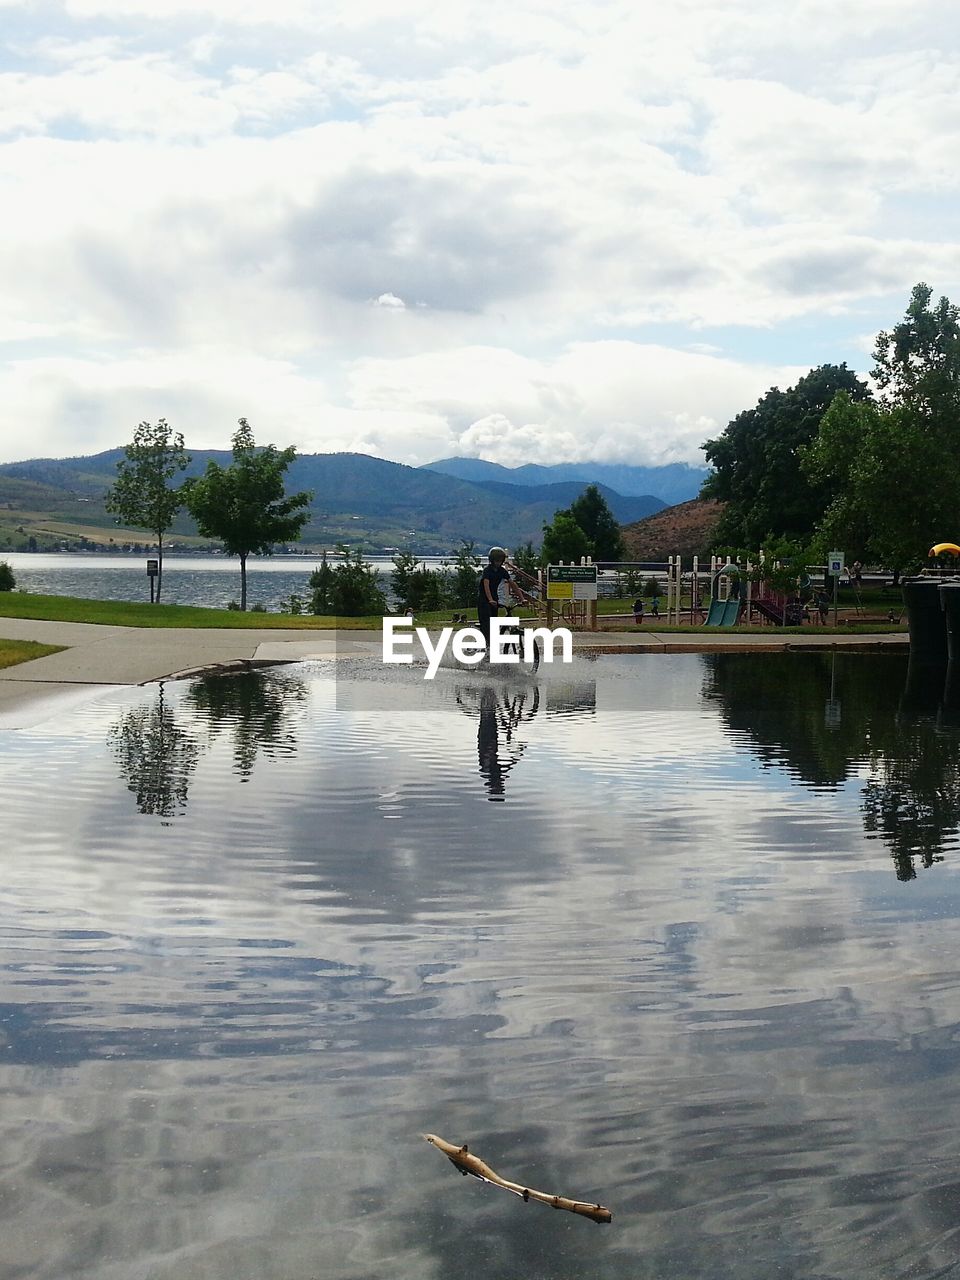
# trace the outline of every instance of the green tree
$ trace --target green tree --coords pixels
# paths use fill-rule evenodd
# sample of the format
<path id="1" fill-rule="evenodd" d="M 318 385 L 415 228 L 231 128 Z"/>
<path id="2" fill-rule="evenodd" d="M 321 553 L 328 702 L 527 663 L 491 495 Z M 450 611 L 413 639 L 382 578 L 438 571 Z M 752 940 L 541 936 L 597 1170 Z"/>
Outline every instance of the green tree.
<path id="1" fill-rule="evenodd" d="M 578 561 L 584 556 L 591 554 L 591 544 L 587 535 L 577 522 L 569 510 L 556 511 L 553 522 L 543 526 L 543 539 L 541 558 L 543 564 L 556 563 L 560 561 Z"/>
<path id="2" fill-rule="evenodd" d="M 116 522 L 150 530 L 156 536 L 158 553 L 158 570 L 155 599 L 159 604 L 162 590 L 163 556 L 163 536 L 171 526 L 185 499 L 185 488 L 172 489 L 169 482 L 191 462 L 185 451 L 183 435 L 174 432 L 162 417 L 155 425 L 144 421 L 135 429 L 133 441 L 123 449 L 126 456 L 117 463 L 118 478 L 105 499 L 106 510 L 117 517 Z"/>
<path id="3" fill-rule="evenodd" d="M 251 427 L 242 417 L 232 440 L 233 463 L 224 469 L 211 459 L 204 475 L 185 484 L 186 502 L 202 536 L 220 539 L 227 553 L 239 556 L 241 575 L 240 610 L 245 610 L 247 597 L 246 560 L 251 553 L 272 554 L 274 544 L 296 541 L 309 517 L 306 509 L 312 496 L 307 492 L 285 495 L 284 474 L 297 455 L 293 446 L 279 451 L 273 444 L 257 449 Z"/>
<path id="4" fill-rule="evenodd" d="M 625 552 L 624 544 L 619 525 L 596 484 L 590 484 L 570 506 L 569 513 L 586 535 L 590 546 L 589 553 L 597 560 L 620 560 Z"/>
<path id="5" fill-rule="evenodd" d="M 801 465 L 802 450 L 816 437 L 823 416 L 837 393 L 845 390 L 852 401 L 868 399 L 870 389 L 845 365 L 825 365 L 812 370 L 787 392 L 774 387 L 759 400 L 756 406 L 737 415 L 718 438 L 704 442 L 704 452 L 713 469 L 702 487 L 701 497 L 720 500 L 726 504 L 715 534 L 716 544 L 733 543 L 756 547 L 769 533 L 807 541 L 829 502 L 831 494 L 816 486 Z"/>
<path id="6" fill-rule="evenodd" d="M 873 376 L 881 392 L 878 405 L 855 405 L 840 397 L 822 418 L 818 435 L 803 452 L 802 465 L 813 482 L 818 483 L 830 498 L 817 527 L 816 544 L 821 552 L 831 543 L 857 558 L 887 565 L 896 572 L 923 562 L 932 543 L 956 539 L 960 531 L 960 312 L 945 297 L 932 309 L 930 287 L 920 283 L 913 289 L 904 320 L 877 338 Z"/>
<path id="7" fill-rule="evenodd" d="M 471 608 L 476 605 L 478 592 L 478 583 L 481 560 L 475 549 L 475 541 L 463 539 L 454 559 L 449 567 L 448 590 L 451 605 L 455 608 Z"/>
<path id="8" fill-rule="evenodd" d="M 333 568 L 323 556 L 321 566 L 310 576 L 311 600 L 311 612 L 316 615 L 333 616 L 358 616 L 383 615 L 387 608 L 385 595 L 379 584 L 379 576 L 370 564 L 365 561 L 359 548 L 351 552 L 344 548 L 344 558 Z"/>
<path id="9" fill-rule="evenodd" d="M 540 554 L 535 548 L 531 539 L 520 545 L 515 551 L 512 559 L 517 568 L 529 575 L 535 577 L 540 564 Z"/>
<path id="10" fill-rule="evenodd" d="M 395 599 L 405 608 L 413 607 L 409 600 L 411 581 L 413 575 L 420 561 L 416 556 L 409 552 L 399 552 L 393 556 L 394 569 L 391 575 L 391 586 Z"/>
<path id="11" fill-rule="evenodd" d="M 0 591 L 10 591 L 14 590 L 16 583 L 14 572 L 8 562 L 4 561 L 0 561 Z"/>

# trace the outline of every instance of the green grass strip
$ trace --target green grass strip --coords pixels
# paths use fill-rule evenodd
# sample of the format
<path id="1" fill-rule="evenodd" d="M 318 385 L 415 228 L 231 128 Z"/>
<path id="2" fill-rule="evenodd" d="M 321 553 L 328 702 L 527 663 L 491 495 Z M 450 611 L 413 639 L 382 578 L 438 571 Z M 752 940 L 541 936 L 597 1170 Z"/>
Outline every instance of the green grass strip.
<path id="1" fill-rule="evenodd" d="M 66 646 L 51 645 L 30 641 L 10 640 L 0 638 L 0 669 L 7 668 L 61 651 Z"/>
<path id="2" fill-rule="evenodd" d="M 17 592 L 2 592 L 0 596 L 0 617 L 149 628 L 258 629 L 312 630 L 337 628 L 379 629 L 383 623 L 380 617 L 348 618 L 300 616 L 173 605 L 123 602 Z"/>

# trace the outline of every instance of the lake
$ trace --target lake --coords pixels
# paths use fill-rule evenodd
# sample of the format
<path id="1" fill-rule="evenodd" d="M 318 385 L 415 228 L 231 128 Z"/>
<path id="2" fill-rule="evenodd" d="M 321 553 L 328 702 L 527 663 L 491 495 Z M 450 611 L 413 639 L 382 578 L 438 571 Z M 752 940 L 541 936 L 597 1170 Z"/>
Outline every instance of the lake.
<path id="1" fill-rule="evenodd" d="M 960 1045 L 960 700 L 943 672 L 909 668 L 901 654 L 612 655 L 524 677 L 442 670 L 431 684 L 417 671 L 349 659 L 114 691 L 34 728 L 0 732 L 3 872 L 0 913 L 0 1276 L 83 1280 L 432 1280 L 469 1273 L 487 1280 L 812 1280 L 958 1276 Z M 461 1176 L 421 1135 L 467 1144 L 500 1174 L 538 1189 L 609 1205 L 614 1222 L 601 1226 Z"/>
<path id="2" fill-rule="evenodd" d="M 37 593 L 96 599 L 141 602 L 150 600 L 150 587 L 146 569 L 147 556 L 57 553 L 0 553 L 0 560 L 6 560 L 13 568 L 18 588 Z M 220 608 L 240 599 L 239 559 L 226 557 L 169 555 L 164 557 L 163 603 Z M 251 557 L 248 561 L 248 608 L 258 603 L 273 613 L 293 593 L 307 597 L 309 576 L 320 563 L 319 557 L 276 556 L 272 557 Z M 385 577 L 393 571 L 392 559 L 371 558 L 372 565 Z M 441 561 L 427 560 L 432 568 Z"/>

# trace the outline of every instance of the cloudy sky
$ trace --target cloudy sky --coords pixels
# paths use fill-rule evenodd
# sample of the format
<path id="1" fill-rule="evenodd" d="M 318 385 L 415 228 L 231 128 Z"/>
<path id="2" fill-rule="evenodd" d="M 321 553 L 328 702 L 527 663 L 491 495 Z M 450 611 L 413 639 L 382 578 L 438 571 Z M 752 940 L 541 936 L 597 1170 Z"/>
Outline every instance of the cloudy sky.
<path id="1" fill-rule="evenodd" d="M 774 0 L 591 0 L 4 0 L 0 0 L 0 263 L 0 460 L 91 452 L 127 442 L 137 421 L 165 416 L 196 447 L 226 447 L 238 416 L 249 416 L 259 440 L 311 451 L 358 450 L 414 464 L 457 453 L 501 460 L 702 461 L 698 446 L 767 389 L 830 359 L 867 371 L 874 334 L 899 319 L 915 281 L 960 297 L 960 57 L 951 0 Z"/>

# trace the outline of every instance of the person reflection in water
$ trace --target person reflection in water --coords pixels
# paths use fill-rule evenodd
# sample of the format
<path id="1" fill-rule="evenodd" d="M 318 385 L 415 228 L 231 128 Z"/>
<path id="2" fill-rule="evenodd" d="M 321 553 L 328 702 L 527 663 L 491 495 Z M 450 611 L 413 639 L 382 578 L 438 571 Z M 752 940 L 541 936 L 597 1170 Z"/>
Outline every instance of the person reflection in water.
<path id="1" fill-rule="evenodd" d="M 505 770 L 499 756 L 499 731 L 496 695 L 494 689 L 484 689 L 481 696 L 478 733 L 478 746 L 479 768 L 488 791 L 488 799 L 501 802 L 504 798 L 505 786 Z"/>
<path id="2" fill-rule="evenodd" d="M 521 691 L 498 691 L 493 685 L 478 689 L 459 690 L 457 694 L 457 702 L 468 716 L 475 708 L 478 712 L 478 757 L 480 773 L 483 777 L 488 799 L 492 801 L 504 801 L 507 775 L 519 760 L 525 749 L 525 744 L 518 740 L 517 731 L 522 722 L 533 718 L 539 710 L 540 692 L 538 685 Z"/>

